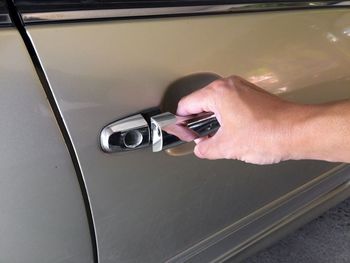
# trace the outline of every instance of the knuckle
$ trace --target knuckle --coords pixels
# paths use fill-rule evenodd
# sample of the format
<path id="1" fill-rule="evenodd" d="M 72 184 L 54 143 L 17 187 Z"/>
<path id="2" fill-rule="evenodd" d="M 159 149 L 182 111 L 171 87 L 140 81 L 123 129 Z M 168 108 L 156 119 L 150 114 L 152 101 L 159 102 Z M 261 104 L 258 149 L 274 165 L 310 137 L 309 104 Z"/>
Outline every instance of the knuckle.
<path id="1" fill-rule="evenodd" d="M 199 145 L 197 145 L 194 149 L 194 154 L 199 158 L 204 158 L 204 156 L 202 154 L 201 150 L 199 149 Z"/>
<path id="2" fill-rule="evenodd" d="M 242 77 L 237 75 L 232 75 L 227 78 L 230 79 L 232 81 L 238 81 L 242 80 Z"/>
<path id="3" fill-rule="evenodd" d="M 215 88 L 221 88 L 226 86 L 226 80 L 224 79 L 219 79 L 214 81 L 212 86 Z"/>
<path id="4" fill-rule="evenodd" d="M 219 79 L 214 81 L 212 86 L 217 87 L 225 86 L 226 85 L 226 81 L 223 77 L 222 79 Z"/>
<path id="5" fill-rule="evenodd" d="M 196 148 L 197 152 L 200 156 L 205 157 L 207 150 L 204 148 L 202 144 L 198 144 Z"/>
<path id="6" fill-rule="evenodd" d="M 180 108 L 184 106 L 186 97 L 184 97 L 180 99 L 178 103 L 178 107 Z"/>
<path id="7" fill-rule="evenodd" d="M 228 89 L 228 84 L 226 79 L 219 79 L 221 80 L 216 80 L 210 87 L 212 92 L 217 93 L 222 93 L 227 91 Z"/>
<path id="8" fill-rule="evenodd" d="M 227 80 L 230 84 L 231 86 L 236 87 L 237 87 L 239 83 L 241 83 L 242 78 L 236 75 L 234 75 L 230 76 Z"/>
<path id="9" fill-rule="evenodd" d="M 179 112 L 183 111 L 184 107 L 185 109 L 184 102 L 181 100 L 180 100 L 177 105 L 177 109 L 176 110 L 179 115 Z"/>
<path id="10" fill-rule="evenodd" d="M 198 154 L 201 157 L 199 158 L 203 158 L 208 159 L 209 155 L 209 149 L 206 144 L 200 143 L 196 146 L 196 150 Z"/>
<path id="11" fill-rule="evenodd" d="M 187 95 L 181 98 L 178 103 L 178 107 L 185 107 L 191 100 L 191 94 Z"/>
<path id="12" fill-rule="evenodd" d="M 177 114 L 182 115 L 186 115 L 186 113 L 188 109 L 190 106 L 190 101 L 187 96 L 182 98 L 178 101 L 177 105 L 177 109 L 176 110 Z"/>

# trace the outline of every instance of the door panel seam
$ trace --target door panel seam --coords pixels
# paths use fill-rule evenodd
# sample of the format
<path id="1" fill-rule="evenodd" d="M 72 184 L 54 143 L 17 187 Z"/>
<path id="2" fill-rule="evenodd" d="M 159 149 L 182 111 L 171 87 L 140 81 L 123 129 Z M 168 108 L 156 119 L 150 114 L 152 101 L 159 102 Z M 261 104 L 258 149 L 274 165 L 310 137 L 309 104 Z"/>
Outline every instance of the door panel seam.
<path id="1" fill-rule="evenodd" d="M 56 102 L 49 82 L 42 64 L 33 44 L 29 34 L 27 32 L 21 17 L 12 0 L 7 0 L 7 5 L 11 19 L 18 31 L 26 47 L 34 67 L 48 100 L 50 106 L 52 110 L 64 140 L 73 164 L 77 176 L 83 199 L 88 222 L 93 255 L 93 262 L 98 263 L 98 249 L 95 225 L 89 198 L 86 186 L 79 161 L 72 141 L 66 125 Z"/>

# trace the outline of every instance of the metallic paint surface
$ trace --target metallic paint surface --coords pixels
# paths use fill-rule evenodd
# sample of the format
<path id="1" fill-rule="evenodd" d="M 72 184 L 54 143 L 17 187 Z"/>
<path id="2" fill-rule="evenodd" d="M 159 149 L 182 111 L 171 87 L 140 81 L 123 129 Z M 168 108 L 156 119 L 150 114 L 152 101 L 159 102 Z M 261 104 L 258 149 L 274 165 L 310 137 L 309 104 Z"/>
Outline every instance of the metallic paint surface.
<path id="1" fill-rule="evenodd" d="M 24 44 L 16 29 L 0 29 L 0 121 L 1 125 L 0 134 L 2 141 L 0 149 L 0 262 L 23 262 L 27 263 L 50 262 L 68 262 L 72 263 L 93 262 L 89 229 L 83 200 L 73 165 L 63 139 Z"/>
<path id="2" fill-rule="evenodd" d="M 290 192 L 300 187 L 338 165 L 329 163 L 312 161 L 285 162 L 279 165 L 256 166 L 234 161 L 203 161 L 191 156 L 174 157 L 163 153 L 155 154 L 146 149 L 122 154 L 104 154 L 99 147 L 99 133 L 106 124 L 142 110 L 159 105 L 168 86 L 177 79 L 194 72 L 214 72 L 225 77 L 233 73 L 244 77 L 269 91 L 294 101 L 313 103 L 335 100 L 350 97 L 350 37 L 347 33 L 350 29 L 350 10 L 333 9 L 323 10 L 263 13 L 182 18 L 149 19 L 145 20 L 37 26 L 27 27 L 46 71 L 59 107 L 65 119 L 80 161 L 90 197 L 94 216 L 99 247 L 100 262 L 157 262 L 169 259 Z M 231 237 L 239 242 L 240 235 Z"/>

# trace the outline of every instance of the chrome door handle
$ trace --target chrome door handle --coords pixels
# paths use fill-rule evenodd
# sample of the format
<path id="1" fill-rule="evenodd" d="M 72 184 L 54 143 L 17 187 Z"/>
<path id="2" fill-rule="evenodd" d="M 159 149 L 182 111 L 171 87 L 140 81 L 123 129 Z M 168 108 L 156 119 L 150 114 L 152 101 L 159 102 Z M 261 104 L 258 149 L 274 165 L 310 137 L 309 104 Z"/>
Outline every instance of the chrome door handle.
<path id="1" fill-rule="evenodd" d="M 214 133 L 219 129 L 220 125 L 213 113 L 203 113 L 184 117 L 173 114 L 169 112 L 158 114 L 139 114 L 119 120 L 106 126 L 102 131 L 100 137 L 100 141 L 102 150 L 110 153 L 128 151 L 143 148 L 148 146 L 152 146 L 152 151 L 157 152 L 174 147 L 187 142 L 190 142 L 198 138 Z"/>
<path id="2" fill-rule="evenodd" d="M 200 114 L 182 117 L 183 116 L 177 116 L 171 113 L 167 112 L 151 117 L 151 128 L 152 148 L 153 152 L 157 152 L 174 147 L 178 145 L 186 142 L 190 142 L 196 139 L 216 132 L 220 126 L 214 114 L 212 113 L 202 113 Z"/>

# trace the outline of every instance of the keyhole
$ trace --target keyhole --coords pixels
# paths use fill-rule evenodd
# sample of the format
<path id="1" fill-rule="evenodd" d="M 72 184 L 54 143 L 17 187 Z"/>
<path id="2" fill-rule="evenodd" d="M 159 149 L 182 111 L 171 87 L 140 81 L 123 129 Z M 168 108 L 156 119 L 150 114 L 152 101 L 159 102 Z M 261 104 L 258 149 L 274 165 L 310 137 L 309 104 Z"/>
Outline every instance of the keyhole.
<path id="1" fill-rule="evenodd" d="M 142 142 L 143 140 L 143 136 L 140 131 L 136 130 L 133 130 L 129 131 L 125 134 L 123 139 L 124 143 L 124 145 L 128 148 L 135 148 L 139 146 Z"/>

